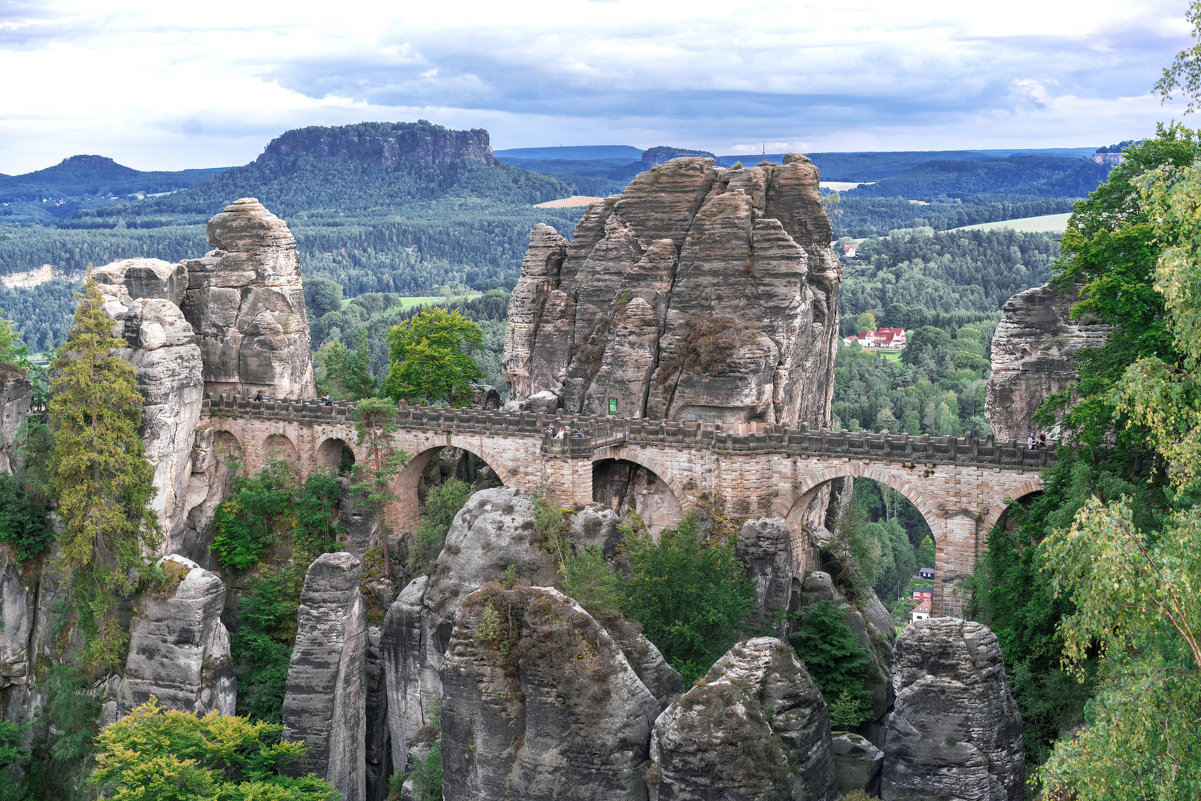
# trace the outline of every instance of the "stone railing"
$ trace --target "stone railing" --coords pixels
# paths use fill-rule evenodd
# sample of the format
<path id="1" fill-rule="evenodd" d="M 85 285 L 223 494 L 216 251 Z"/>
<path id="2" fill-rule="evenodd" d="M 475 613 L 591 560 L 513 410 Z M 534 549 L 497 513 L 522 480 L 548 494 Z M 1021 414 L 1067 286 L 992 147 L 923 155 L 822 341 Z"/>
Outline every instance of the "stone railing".
<path id="1" fill-rule="evenodd" d="M 599 417 L 417 406 L 401 403 L 398 407 L 398 423 L 402 429 L 445 432 L 455 434 L 482 434 L 541 438 L 541 453 L 559 458 L 591 458 L 600 449 L 630 445 L 654 445 L 732 453 L 790 454 L 925 463 L 966 463 L 1033 469 L 1055 464 L 1055 448 L 1028 450 L 1022 442 L 997 442 L 991 437 L 937 437 L 822 430 L 811 430 L 807 426 L 729 425 L 714 423 Z M 216 417 L 284 420 L 304 424 L 318 423 L 354 425 L 354 403 L 338 401 L 326 406 L 319 400 L 253 400 L 222 395 L 205 397 L 203 410 Z M 551 434 L 562 430 L 562 438 Z M 738 429 L 754 429 L 747 434 Z"/>

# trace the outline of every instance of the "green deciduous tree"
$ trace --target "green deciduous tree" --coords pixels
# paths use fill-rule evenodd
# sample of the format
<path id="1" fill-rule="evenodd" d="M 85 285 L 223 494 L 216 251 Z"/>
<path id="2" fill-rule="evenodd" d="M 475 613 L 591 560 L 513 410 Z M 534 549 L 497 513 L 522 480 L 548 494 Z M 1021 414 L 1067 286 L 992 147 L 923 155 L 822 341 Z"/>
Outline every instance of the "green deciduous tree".
<path id="1" fill-rule="evenodd" d="M 153 698 L 104 730 L 98 738 L 97 766 L 88 781 L 103 797 L 121 801 L 208 801 L 212 799 L 235 801 L 332 801 L 340 796 L 331 785 L 311 774 L 296 779 L 282 775 L 282 767 L 296 759 L 306 749 L 302 742 L 280 742 L 282 726 L 214 713 L 199 717 L 192 713 L 162 709 Z"/>
<path id="2" fill-rule="evenodd" d="M 875 316 L 870 312 L 862 312 L 856 319 L 856 327 L 858 332 L 874 332 L 877 328 L 877 322 Z"/>
<path id="3" fill-rule="evenodd" d="M 63 525 L 58 566 L 70 580 L 73 599 L 89 644 L 83 662 L 96 669 L 115 663 L 126 636 L 117 620 L 117 598 L 134 590 L 136 576 L 146 565 L 145 553 L 152 553 L 159 536 L 156 514 L 147 507 L 152 495 L 152 470 L 146 459 L 140 431 L 143 398 L 137 388 L 135 368 L 114 353 L 126 343 L 113 334 L 114 322 L 106 313 L 96 283 L 88 277 L 67 340 L 52 365 L 56 375 L 51 386 L 50 420 L 55 440 L 50 459 L 50 483 Z"/>
<path id="4" fill-rule="evenodd" d="M 645 634 L 661 651 L 669 663 L 681 673 L 687 685 L 705 673 L 738 638 L 755 607 L 753 584 L 746 576 L 745 568 L 736 556 L 731 542 L 724 538 L 705 541 L 694 518 L 686 517 L 677 527 L 663 530 L 656 541 L 642 525 L 625 525 L 623 547 L 631 566 L 631 575 L 625 586 L 622 607 L 627 617 L 642 624 Z"/>
<path id="5" fill-rule="evenodd" d="M 467 483 L 455 478 L 450 478 L 431 488 L 427 494 L 425 504 L 427 517 L 418 524 L 414 534 L 414 544 L 409 559 L 411 569 L 418 573 L 430 573 L 437 558 L 442 549 L 446 536 L 457 512 L 463 507 L 470 495 L 470 487 Z"/>
<path id="6" fill-rule="evenodd" d="M 482 376 L 482 371 L 468 352 L 472 348 L 478 350 L 483 347 L 482 334 L 478 325 L 455 310 L 433 307 L 422 311 L 408 321 L 394 327 L 388 337 L 391 365 L 385 386 L 388 396 L 394 399 L 425 403 L 444 402 L 452 406 L 468 406 L 472 399 L 472 384 Z"/>
<path id="7" fill-rule="evenodd" d="M 317 371 L 317 386 L 320 394 L 329 394 L 334 400 L 350 400 L 354 401 L 376 396 L 378 392 L 378 383 L 370 370 L 370 358 L 366 333 L 360 330 L 355 336 L 355 348 L 349 348 L 339 342 L 329 342 L 322 346 L 316 353 Z"/>

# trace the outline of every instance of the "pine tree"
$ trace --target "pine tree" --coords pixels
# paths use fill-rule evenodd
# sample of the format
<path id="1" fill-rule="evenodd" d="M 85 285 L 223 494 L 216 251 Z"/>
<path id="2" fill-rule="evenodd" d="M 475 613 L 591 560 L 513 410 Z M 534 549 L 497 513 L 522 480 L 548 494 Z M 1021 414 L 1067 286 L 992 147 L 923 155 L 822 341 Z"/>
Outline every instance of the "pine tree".
<path id="1" fill-rule="evenodd" d="M 116 618 L 118 596 L 130 594 L 137 571 L 145 567 L 144 549 L 153 550 L 159 535 L 156 514 L 146 507 L 153 494 L 152 469 L 146 459 L 140 432 L 143 398 L 137 388 L 135 368 L 113 353 L 126 343 L 113 334 L 114 322 L 106 313 L 96 284 L 90 277 L 84 286 L 67 340 L 52 364 L 55 377 L 51 385 L 50 420 L 55 439 L 50 459 L 50 484 L 64 528 L 59 537 L 58 569 L 70 579 L 73 604 L 88 642 L 83 664 L 98 669 L 117 660 L 125 638 Z"/>

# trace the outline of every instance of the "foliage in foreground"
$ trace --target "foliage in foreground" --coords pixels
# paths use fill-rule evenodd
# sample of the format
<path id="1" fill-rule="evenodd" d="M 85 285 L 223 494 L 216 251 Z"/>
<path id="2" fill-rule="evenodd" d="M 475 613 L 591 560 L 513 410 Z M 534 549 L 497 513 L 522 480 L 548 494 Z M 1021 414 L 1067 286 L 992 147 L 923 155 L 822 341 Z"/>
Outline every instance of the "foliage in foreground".
<path id="1" fill-rule="evenodd" d="M 669 664 L 681 673 L 687 686 L 703 674 L 733 645 L 755 608 L 753 586 L 730 541 L 723 539 L 706 541 L 695 519 L 687 516 L 677 527 L 662 530 L 656 542 L 644 525 L 625 525 L 623 547 L 630 564 L 631 574 L 623 590 L 622 608 L 627 617 L 640 623 L 646 636 L 658 647 Z"/>
<path id="2" fill-rule="evenodd" d="M 190 713 L 162 709 L 153 698 L 104 730 L 98 737 L 97 766 L 87 781 L 105 797 L 123 801 L 227 801 L 332 801 L 339 796 L 329 783 L 312 775 L 294 779 L 281 775 L 281 769 L 305 751 L 303 742 L 280 742 L 282 726 L 212 713 L 200 718 Z"/>
<path id="3" fill-rule="evenodd" d="M 409 556 L 410 568 L 414 573 L 431 574 L 435 562 L 444 544 L 446 535 L 455 516 L 467 501 L 470 495 L 470 487 L 467 483 L 456 478 L 450 478 L 429 490 L 425 504 L 427 517 L 419 523 L 414 533 L 414 542 L 413 549 Z"/>
<path id="4" fill-rule="evenodd" d="M 800 624 L 795 632 L 789 638 L 829 707 L 831 726 L 837 730 L 853 729 L 868 719 L 871 703 L 870 695 L 864 686 L 868 673 L 871 656 L 858 641 L 850 628 L 843 620 L 842 610 L 831 601 L 823 601 L 803 609 L 799 614 Z"/>

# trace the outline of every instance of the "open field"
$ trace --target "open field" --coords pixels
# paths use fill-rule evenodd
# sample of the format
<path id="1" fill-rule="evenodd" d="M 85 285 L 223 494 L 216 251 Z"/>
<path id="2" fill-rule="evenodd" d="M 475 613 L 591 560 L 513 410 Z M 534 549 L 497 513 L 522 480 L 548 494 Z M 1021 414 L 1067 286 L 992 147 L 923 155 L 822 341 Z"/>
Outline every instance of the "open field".
<path id="1" fill-rule="evenodd" d="M 398 302 L 390 308 L 399 308 L 406 311 L 418 306 L 438 304 L 446 303 L 447 299 L 445 296 L 440 295 L 436 296 L 405 296 L 398 298 Z M 465 295 L 456 295 L 450 299 L 452 302 L 477 297 L 483 293 L 477 292 L 473 292 Z M 350 304 L 353 298 L 343 298 L 343 308 Z"/>
<path id="2" fill-rule="evenodd" d="M 1070 213 L 1044 215 L 1003 221 L 983 223 L 966 226 L 954 230 L 995 230 L 1005 228 L 1010 228 L 1019 232 L 1045 232 L 1062 234 L 1066 229 Z"/>

